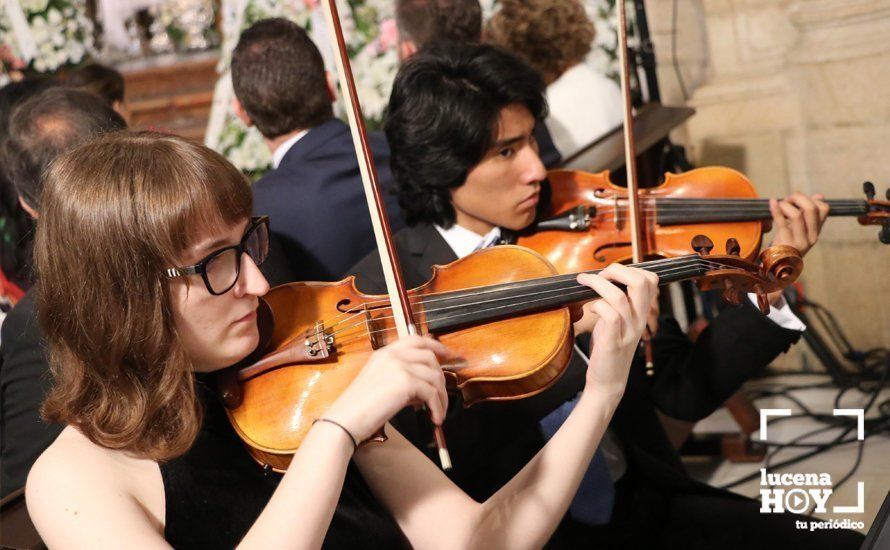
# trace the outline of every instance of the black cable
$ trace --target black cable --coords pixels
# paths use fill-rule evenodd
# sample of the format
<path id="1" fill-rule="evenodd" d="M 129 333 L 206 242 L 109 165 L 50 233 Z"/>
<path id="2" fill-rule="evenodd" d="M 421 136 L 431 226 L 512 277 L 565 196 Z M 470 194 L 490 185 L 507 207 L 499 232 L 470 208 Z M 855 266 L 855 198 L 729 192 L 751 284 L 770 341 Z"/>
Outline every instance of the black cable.
<path id="1" fill-rule="evenodd" d="M 684 102 L 688 101 L 688 95 L 684 80 L 681 73 L 677 53 L 678 12 L 678 0 L 673 0 L 672 14 L 671 49 L 672 63 Z"/>
<path id="2" fill-rule="evenodd" d="M 772 391 L 760 391 L 755 398 L 778 396 L 789 399 L 801 408 L 802 413 L 771 419 L 770 423 L 794 418 L 807 417 L 828 424 L 783 443 L 765 442 L 771 449 L 765 460 L 764 468 L 769 469 L 778 469 L 796 464 L 831 449 L 854 442 L 858 442 L 857 458 L 849 471 L 834 486 L 834 490 L 852 477 L 859 468 L 864 450 L 864 442 L 870 436 L 890 429 L 890 399 L 886 399 L 878 405 L 879 417 L 865 420 L 866 428 L 862 441 L 857 438 L 844 439 L 847 434 L 856 429 L 856 420 L 843 417 L 814 413 L 797 398 L 787 393 L 792 387 Z M 863 409 L 863 416 L 873 407 L 890 376 L 890 353 L 885 354 L 884 368 L 880 379 L 871 390 L 862 392 L 871 395 Z M 799 442 L 815 435 L 836 428 L 842 428 L 848 426 L 836 437 L 829 442 L 805 444 Z M 773 465 L 769 461 L 782 450 L 788 448 L 810 448 L 814 449 Z M 835 408 L 840 408 L 840 402 L 844 394 L 851 388 L 859 388 L 861 380 L 856 379 L 840 388 L 834 402 Z M 729 489 L 761 476 L 758 471 L 721 486 L 722 489 Z M 805 385 L 796 389 L 811 389 Z M 867 372 L 875 367 L 868 367 Z"/>

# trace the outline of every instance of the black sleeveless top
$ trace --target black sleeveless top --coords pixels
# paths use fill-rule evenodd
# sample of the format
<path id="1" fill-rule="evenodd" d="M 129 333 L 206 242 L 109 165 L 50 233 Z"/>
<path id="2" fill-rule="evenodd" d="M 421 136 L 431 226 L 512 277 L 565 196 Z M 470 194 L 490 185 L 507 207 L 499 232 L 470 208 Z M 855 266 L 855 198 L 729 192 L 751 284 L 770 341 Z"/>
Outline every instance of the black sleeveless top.
<path id="1" fill-rule="evenodd" d="M 217 549 L 234 548 L 249 530 L 275 491 L 281 476 L 273 473 L 265 474 L 262 469 L 249 455 L 228 421 L 222 404 L 200 380 L 197 388 L 205 409 L 202 428 L 193 446 L 185 455 L 160 465 L 164 485 L 166 506 L 165 538 L 174 548 Z M 397 525 L 374 497 L 355 466 L 350 462 L 339 502 L 324 542 L 324 548 L 400 548 L 408 546 Z"/>

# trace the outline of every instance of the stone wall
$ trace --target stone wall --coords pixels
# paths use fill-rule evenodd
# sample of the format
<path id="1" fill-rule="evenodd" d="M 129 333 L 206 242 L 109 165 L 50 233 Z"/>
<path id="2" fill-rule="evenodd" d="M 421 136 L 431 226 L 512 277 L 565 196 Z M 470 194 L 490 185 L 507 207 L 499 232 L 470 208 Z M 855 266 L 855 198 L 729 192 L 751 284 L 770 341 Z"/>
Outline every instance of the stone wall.
<path id="1" fill-rule="evenodd" d="M 890 182 L 890 40 L 890 0 L 646 0 L 646 5 L 658 59 L 663 101 L 667 104 L 685 103 L 676 73 L 678 69 L 686 86 L 687 102 L 698 112 L 673 138 L 687 146 L 696 165 L 726 165 L 742 171 L 754 182 L 761 196 L 782 196 L 793 190 L 823 194 L 830 198 L 861 198 L 863 180 L 874 181 L 881 199 Z M 863 227 L 850 218 L 829 218 L 818 246 L 807 255 L 803 280 L 808 296 L 833 311 L 855 347 L 865 349 L 890 344 L 890 246 L 878 243 L 876 226 Z M 678 11 L 676 34 L 672 27 L 674 5 Z M 800 351 L 785 361 L 800 363 Z"/>

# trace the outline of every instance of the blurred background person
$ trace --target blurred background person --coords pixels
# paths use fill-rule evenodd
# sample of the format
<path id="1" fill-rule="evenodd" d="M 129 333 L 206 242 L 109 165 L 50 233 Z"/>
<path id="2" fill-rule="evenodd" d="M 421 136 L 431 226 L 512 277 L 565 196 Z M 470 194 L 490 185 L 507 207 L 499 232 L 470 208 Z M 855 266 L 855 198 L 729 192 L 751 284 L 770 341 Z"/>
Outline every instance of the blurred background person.
<path id="1" fill-rule="evenodd" d="M 104 65 L 96 64 L 89 64 L 71 73 L 65 81 L 69 86 L 95 94 L 107 103 L 128 122 L 130 117 L 129 107 L 125 97 L 125 84 L 123 75 L 115 69 Z"/>
<path id="2" fill-rule="evenodd" d="M 488 22 L 484 34 L 485 40 L 516 54 L 541 73 L 547 85 L 546 95 L 550 111 L 545 123 L 556 147 L 565 159 L 622 123 L 622 99 L 619 87 L 614 81 L 596 71 L 585 62 L 595 35 L 595 29 L 580 0 L 502 0 L 499 9 Z"/>

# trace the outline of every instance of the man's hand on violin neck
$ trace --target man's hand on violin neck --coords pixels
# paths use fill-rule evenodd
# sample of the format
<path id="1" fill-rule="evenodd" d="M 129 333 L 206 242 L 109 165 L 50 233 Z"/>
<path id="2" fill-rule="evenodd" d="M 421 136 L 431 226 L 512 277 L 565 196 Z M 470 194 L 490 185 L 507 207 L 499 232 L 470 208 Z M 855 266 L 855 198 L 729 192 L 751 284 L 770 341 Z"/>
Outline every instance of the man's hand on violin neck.
<path id="1" fill-rule="evenodd" d="M 803 256 L 814 246 L 818 238 L 829 211 L 829 206 L 824 202 L 821 193 L 809 196 L 796 192 L 782 200 L 770 199 L 770 210 L 772 214 L 772 226 L 775 232 L 771 245 L 788 245 L 797 249 Z"/>
<path id="2" fill-rule="evenodd" d="M 596 275 L 590 274 L 579 274 L 578 281 L 594 290 L 601 297 L 584 305 L 584 309 L 592 311 L 598 318 L 592 332 L 592 349 L 587 376 L 587 387 L 594 391 L 615 394 L 623 393 L 630 365 L 645 326 L 654 296 L 657 294 L 658 276 L 651 272 L 614 263 Z M 622 283 L 626 288 L 626 294 L 612 283 Z"/>

